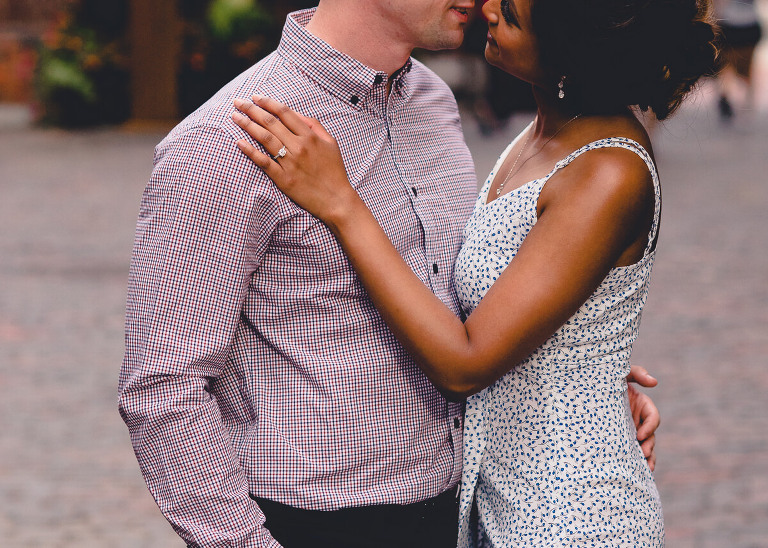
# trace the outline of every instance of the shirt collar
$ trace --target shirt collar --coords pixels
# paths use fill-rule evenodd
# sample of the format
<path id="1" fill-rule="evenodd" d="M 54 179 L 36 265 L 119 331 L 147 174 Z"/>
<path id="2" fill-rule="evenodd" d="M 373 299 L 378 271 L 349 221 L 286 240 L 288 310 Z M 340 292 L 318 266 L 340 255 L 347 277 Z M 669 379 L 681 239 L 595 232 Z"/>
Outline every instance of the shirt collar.
<path id="1" fill-rule="evenodd" d="M 326 42 L 316 37 L 305 29 L 314 14 L 315 8 L 292 13 L 288 15 L 277 53 L 287 59 L 306 75 L 331 94 L 356 108 L 362 107 L 366 98 L 376 85 L 385 85 L 387 74 L 370 68 L 353 58 L 335 49 Z M 392 76 L 392 90 L 408 96 L 407 76 L 413 65 L 410 57 L 406 64 Z"/>

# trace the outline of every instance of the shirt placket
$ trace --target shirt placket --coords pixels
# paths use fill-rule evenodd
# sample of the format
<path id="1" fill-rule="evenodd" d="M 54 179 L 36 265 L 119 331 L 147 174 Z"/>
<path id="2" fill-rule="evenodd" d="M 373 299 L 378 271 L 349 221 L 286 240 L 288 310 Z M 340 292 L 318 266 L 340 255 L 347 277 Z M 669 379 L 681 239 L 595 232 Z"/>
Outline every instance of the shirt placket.
<path id="1" fill-rule="evenodd" d="M 427 274 L 426 281 L 436 295 L 448 295 L 450 288 L 446 286 L 452 282 L 448 275 L 450 271 L 449 259 L 440 247 L 439 231 L 432 208 L 434 202 L 427 200 L 424 194 L 425 189 L 415 175 L 413 169 L 407 164 L 409 157 L 420 152 L 413 149 L 406 133 L 400 131 L 399 117 L 406 105 L 407 99 L 402 89 L 404 83 L 401 76 L 395 82 L 385 104 L 384 115 L 389 143 L 391 148 L 393 161 L 401 177 L 401 183 L 410 191 L 412 208 L 424 235 L 424 247 L 422 251 L 426 262 L 423 269 Z M 463 415 L 463 405 L 445 401 L 445 429 L 447 437 L 453 448 L 454 459 L 452 473 L 444 488 L 459 481 L 462 471 Z"/>

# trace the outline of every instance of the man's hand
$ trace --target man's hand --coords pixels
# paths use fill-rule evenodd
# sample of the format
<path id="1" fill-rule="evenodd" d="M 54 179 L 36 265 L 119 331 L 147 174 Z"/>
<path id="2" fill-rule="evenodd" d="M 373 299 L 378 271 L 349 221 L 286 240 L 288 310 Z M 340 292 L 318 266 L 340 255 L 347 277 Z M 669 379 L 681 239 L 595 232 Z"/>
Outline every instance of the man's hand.
<path id="1" fill-rule="evenodd" d="M 655 468 L 656 457 L 655 448 L 655 432 L 660 424 L 660 414 L 650 397 L 637 390 L 633 385 L 629 384 L 628 389 L 630 408 L 637 432 L 637 437 L 652 472 Z M 645 387 L 654 387 L 659 382 L 640 366 L 632 366 L 627 379 L 628 383 L 634 382 Z"/>

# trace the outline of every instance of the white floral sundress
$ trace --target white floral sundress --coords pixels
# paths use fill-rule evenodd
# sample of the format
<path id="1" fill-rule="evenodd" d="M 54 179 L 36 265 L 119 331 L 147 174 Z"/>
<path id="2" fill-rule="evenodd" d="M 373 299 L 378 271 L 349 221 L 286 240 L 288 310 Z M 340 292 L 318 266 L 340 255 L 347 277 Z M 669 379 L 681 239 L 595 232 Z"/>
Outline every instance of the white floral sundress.
<path id="1" fill-rule="evenodd" d="M 652 250 L 660 213 L 660 190 L 657 170 L 647 151 L 638 142 L 618 137 L 591 142 L 559 162 L 547 176 L 528 183 L 486 204 L 488 192 L 494 177 L 515 142 L 505 150 L 482 189 L 465 231 L 465 242 L 456 262 L 455 281 L 464 312 L 471 313 L 511 260 L 537 220 L 537 200 L 546 180 L 581 154 L 602 147 L 621 147 L 639 154 L 651 171 L 656 195 L 655 215 L 643 259 L 630 266 L 613 268 L 591 297 L 555 334 L 512 371 L 467 401 L 464 435 L 464 468 L 460 500 L 459 547 L 661 547 L 664 543 L 662 510 L 654 480 L 639 446 L 628 403 L 626 382 L 632 345 L 637 335 L 655 254 Z M 477 518 L 471 520 L 473 501 L 477 508 Z"/>

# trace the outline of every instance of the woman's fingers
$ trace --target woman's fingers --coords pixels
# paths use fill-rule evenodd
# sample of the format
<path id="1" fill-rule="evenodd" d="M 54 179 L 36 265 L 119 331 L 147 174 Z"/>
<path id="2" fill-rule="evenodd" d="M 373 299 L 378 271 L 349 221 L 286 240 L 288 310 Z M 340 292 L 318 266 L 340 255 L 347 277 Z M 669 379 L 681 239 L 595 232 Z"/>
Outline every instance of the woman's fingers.
<path id="1" fill-rule="evenodd" d="M 306 135 L 309 131 L 309 127 L 301 115 L 298 114 L 287 106 L 271 98 L 259 95 L 253 95 L 252 99 L 255 104 L 281 122 L 282 125 L 296 135 Z"/>
<path id="2" fill-rule="evenodd" d="M 263 153 L 251 144 L 245 139 L 241 139 L 236 142 L 239 149 L 270 177 L 274 182 L 279 183 L 282 179 L 283 171 L 280 165 L 271 157 Z"/>
<path id="3" fill-rule="evenodd" d="M 236 99 L 235 104 L 238 110 L 232 114 L 233 121 L 264 147 L 271 156 L 276 157 L 284 147 L 288 147 L 294 136 L 273 116 L 247 101 Z"/>

